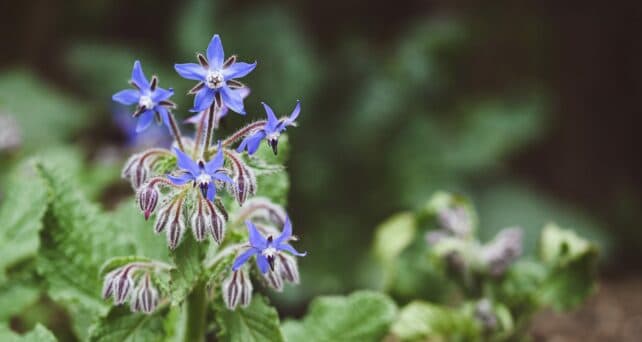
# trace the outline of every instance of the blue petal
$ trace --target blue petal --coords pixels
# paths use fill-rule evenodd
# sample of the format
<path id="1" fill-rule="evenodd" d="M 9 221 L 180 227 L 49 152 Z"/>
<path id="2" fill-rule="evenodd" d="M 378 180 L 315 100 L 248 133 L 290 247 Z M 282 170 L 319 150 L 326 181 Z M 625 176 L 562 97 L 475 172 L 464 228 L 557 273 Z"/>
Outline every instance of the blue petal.
<path id="1" fill-rule="evenodd" d="M 139 115 L 136 128 L 136 133 L 139 133 L 145 130 L 150 126 L 154 119 L 154 113 L 152 110 L 148 110 L 144 112 Z"/>
<path id="2" fill-rule="evenodd" d="M 207 115 L 207 111 L 201 111 L 201 112 L 195 115 L 191 116 L 182 122 L 185 122 L 183 123 L 196 124 L 200 124 L 201 120 L 202 120 L 203 116 Z"/>
<path id="3" fill-rule="evenodd" d="M 195 177 L 200 174 L 200 169 L 197 163 L 192 160 L 191 158 L 178 148 L 174 148 L 174 151 L 177 157 L 177 165 L 178 167 L 191 173 L 193 177 Z"/>
<path id="4" fill-rule="evenodd" d="M 207 195 L 207 199 L 211 202 L 213 202 L 216 195 L 216 187 L 214 183 L 212 182 L 208 184 Z"/>
<path id="5" fill-rule="evenodd" d="M 170 131 L 172 130 L 171 123 L 169 118 L 169 114 L 170 115 L 166 107 L 161 106 L 156 106 L 155 109 L 159 114 L 162 120 L 162 121 Z"/>
<path id="6" fill-rule="evenodd" d="M 272 132 L 275 131 L 278 126 L 279 122 L 279 120 L 277 119 L 275 114 L 269 105 L 268 106 L 265 102 L 261 102 L 266 112 L 267 116 L 267 120 L 266 131 Z"/>
<path id="7" fill-rule="evenodd" d="M 305 252 L 301 253 L 297 251 L 289 244 L 285 243 L 277 246 L 277 249 L 280 250 L 288 252 L 293 255 L 302 257 L 307 255 L 307 252 Z"/>
<path id="8" fill-rule="evenodd" d="M 207 70 L 198 64 L 192 63 L 185 63 L 181 64 L 175 64 L 174 67 L 177 73 L 182 77 L 187 79 L 200 81 L 204 80 L 207 73 Z"/>
<path id="9" fill-rule="evenodd" d="M 173 184 L 178 185 L 182 185 L 194 180 L 194 177 L 189 173 L 184 173 L 178 176 L 168 175 L 167 176 L 167 177 Z"/>
<path id="10" fill-rule="evenodd" d="M 237 62 L 226 68 L 222 72 L 225 79 L 231 79 L 240 78 L 245 76 L 255 69 L 257 63 L 255 62 L 251 64 L 242 62 Z"/>
<path id="11" fill-rule="evenodd" d="M 132 81 L 142 90 L 147 89 L 151 86 L 150 85 L 145 76 L 143 72 L 142 67 L 140 61 L 136 60 L 134 64 L 132 72 Z"/>
<path id="12" fill-rule="evenodd" d="M 301 102 L 297 100 L 297 103 L 289 118 L 285 120 L 284 125 L 285 126 L 287 126 L 293 123 L 298 117 L 300 113 L 301 108 L 300 103 Z"/>
<path id="13" fill-rule="evenodd" d="M 215 34 L 212 39 L 208 46 L 206 53 L 208 60 L 209 65 L 211 70 L 221 70 L 224 60 L 224 52 L 221 40 L 218 34 Z"/>
<path id="14" fill-rule="evenodd" d="M 191 112 L 200 112 L 209 108 L 213 104 L 214 100 L 215 90 L 207 87 L 202 88 L 196 95 L 194 101 L 194 108 L 190 109 Z"/>
<path id="15" fill-rule="evenodd" d="M 262 129 L 261 131 L 257 132 L 252 135 L 245 138 L 241 143 L 237 149 L 237 152 L 241 152 L 246 149 L 250 155 L 254 154 L 257 150 L 259 146 L 261 141 L 265 138 L 266 134 Z"/>
<path id="16" fill-rule="evenodd" d="M 237 113 L 244 115 L 245 113 L 244 109 L 243 100 L 239 93 L 234 91 L 227 86 L 223 86 L 220 90 L 221 91 L 222 99 L 225 105 L 230 109 Z"/>
<path id="17" fill-rule="evenodd" d="M 169 99 L 174 93 L 173 89 L 168 89 L 158 88 L 152 93 L 151 97 L 153 101 L 153 102 L 158 103 L 165 100 Z"/>
<path id="18" fill-rule="evenodd" d="M 221 144 L 219 140 L 217 154 L 215 155 L 213 159 L 206 163 L 205 168 L 206 172 L 211 175 L 212 175 L 219 169 L 223 166 L 224 161 L 223 150 Z"/>
<path id="19" fill-rule="evenodd" d="M 267 240 L 260 234 L 252 222 L 248 220 L 249 221 L 245 221 L 246 225 L 248 229 L 249 237 L 249 241 L 252 246 L 261 250 L 267 247 Z"/>
<path id="20" fill-rule="evenodd" d="M 127 89 L 118 92 L 111 97 L 115 101 L 125 105 L 130 105 L 138 103 L 140 98 L 140 93 L 138 90 L 132 89 Z"/>
<path id="21" fill-rule="evenodd" d="M 217 179 L 217 180 L 232 184 L 235 182 L 228 176 L 228 175 L 223 172 L 218 172 L 213 174 L 213 178 Z"/>
<path id="22" fill-rule="evenodd" d="M 269 264 L 267 259 L 264 255 L 260 254 L 257 254 L 256 259 L 257 264 L 262 274 L 266 274 L 267 273 L 269 268 Z"/>
<path id="23" fill-rule="evenodd" d="M 283 229 L 282 233 L 277 238 L 275 241 L 275 244 L 278 245 L 288 241 L 291 238 L 292 234 L 292 225 L 289 217 L 287 215 L 286 218 Z"/>
<path id="24" fill-rule="evenodd" d="M 258 250 L 254 248 L 250 248 L 250 249 L 246 251 L 236 258 L 233 264 L 232 269 L 233 271 L 237 271 L 249 258 L 258 253 Z"/>

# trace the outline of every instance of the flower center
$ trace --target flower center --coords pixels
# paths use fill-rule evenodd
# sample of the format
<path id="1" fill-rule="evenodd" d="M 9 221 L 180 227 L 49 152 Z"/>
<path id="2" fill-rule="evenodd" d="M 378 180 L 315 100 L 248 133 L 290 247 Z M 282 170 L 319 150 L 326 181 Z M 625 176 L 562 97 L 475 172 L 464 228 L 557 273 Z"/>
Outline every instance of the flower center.
<path id="1" fill-rule="evenodd" d="M 266 257 L 267 258 L 272 258 L 276 255 L 277 251 L 274 247 L 268 247 L 262 251 L 262 255 Z"/>
<path id="2" fill-rule="evenodd" d="M 209 174 L 203 173 L 202 173 L 196 178 L 196 182 L 201 185 L 205 185 L 209 184 L 212 180 L 212 178 Z"/>
<path id="3" fill-rule="evenodd" d="M 146 95 L 144 95 L 140 97 L 139 102 L 139 106 L 149 109 L 153 108 L 154 103 L 150 96 Z"/>
<path id="4" fill-rule="evenodd" d="M 206 76 L 205 81 L 206 85 L 210 88 L 215 89 L 222 87 L 224 83 L 224 78 L 222 74 L 219 70 L 215 70 L 217 71 L 209 71 L 207 75 Z"/>

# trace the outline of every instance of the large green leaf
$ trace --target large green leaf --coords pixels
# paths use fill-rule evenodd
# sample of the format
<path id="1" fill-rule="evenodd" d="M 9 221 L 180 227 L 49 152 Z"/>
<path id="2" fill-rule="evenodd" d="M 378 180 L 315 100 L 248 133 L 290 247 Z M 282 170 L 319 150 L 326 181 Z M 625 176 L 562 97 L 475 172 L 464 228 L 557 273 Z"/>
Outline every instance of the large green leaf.
<path id="1" fill-rule="evenodd" d="M 479 324 L 469 315 L 462 311 L 459 311 L 425 302 L 416 301 L 411 303 L 402 309 L 397 320 L 394 324 L 391 329 L 392 334 L 401 341 L 423 341 L 427 340 L 462 341 L 470 341 L 481 339 Z"/>
<path id="2" fill-rule="evenodd" d="M 8 342 L 56 342 L 57 340 L 55 336 L 46 328 L 40 324 L 37 324 L 35 328 L 29 332 L 23 335 L 19 335 L 5 327 L 0 327 L 0 340 Z"/>
<path id="3" fill-rule="evenodd" d="M 206 242 L 197 242 L 193 237 L 191 231 L 187 231 L 181 243 L 172 255 L 176 267 L 170 271 L 171 279 L 170 285 L 171 291 L 171 300 L 173 305 L 177 305 L 183 302 L 186 297 L 199 282 L 203 280 L 204 274 L 203 261 L 209 240 Z"/>
<path id="4" fill-rule="evenodd" d="M 393 301 L 385 295 L 369 291 L 359 291 L 347 297 L 321 297 L 314 300 L 310 307 L 309 312 L 302 321 L 288 321 L 283 324 L 283 331 L 287 341 L 380 341 L 385 334 L 395 318 L 397 310 Z"/>
<path id="5" fill-rule="evenodd" d="M 25 70 L 13 70 L 0 77 L 0 108 L 5 109 L 8 114 L 13 115 L 20 125 L 25 146 L 30 148 L 42 146 L 48 146 L 62 142 L 70 137 L 77 129 L 82 127 L 87 122 L 88 116 L 84 105 L 61 93 L 45 82 Z"/>
<path id="6" fill-rule="evenodd" d="M 150 315 L 138 313 L 131 313 L 127 306 L 117 307 L 112 308 L 108 315 L 90 328 L 89 341 L 102 341 L 106 342 L 117 341 L 160 341 L 164 338 L 165 334 L 164 318 L 161 311 Z"/>
<path id="7" fill-rule="evenodd" d="M 384 273 L 384 287 L 389 288 L 394 281 L 397 268 L 395 267 L 397 258 L 407 246 L 411 244 L 416 237 L 416 223 L 415 214 L 408 212 L 404 212 L 395 215 L 382 223 L 377 227 L 374 242 L 374 253 L 381 265 Z"/>
<path id="8" fill-rule="evenodd" d="M 6 192 L 1 203 L 0 212 L 0 284 L 5 276 L 6 268 L 35 255 L 40 244 L 39 232 L 42 228 L 42 221 L 47 205 L 47 200 L 46 188 L 37 175 L 33 165 L 33 161 L 26 161 L 18 165 L 12 170 L 7 182 Z"/>
<path id="9" fill-rule="evenodd" d="M 229 310 L 222 305 L 217 305 L 216 310 L 216 318 L 221 330 L 218 336 L 221 341 L 234 342 L 260 342 L 264 341 L 275 342 L 283 341 L 283 336 L 279 324 L 279 318 L 276 309 L 268 304 L 267 300 L 259 294 L 255 294 L 250 305 L 246 308 L 238 308 L 233 311 Z"/>

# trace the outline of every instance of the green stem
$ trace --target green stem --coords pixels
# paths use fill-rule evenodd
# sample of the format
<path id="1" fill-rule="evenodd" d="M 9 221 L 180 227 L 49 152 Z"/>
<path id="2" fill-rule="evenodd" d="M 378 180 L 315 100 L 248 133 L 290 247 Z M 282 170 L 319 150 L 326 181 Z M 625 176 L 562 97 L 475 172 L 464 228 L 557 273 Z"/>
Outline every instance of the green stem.
<path id="1" fill-rule="evenodd" d="M 186 299 L 184 306 L 184 316 L 183 337 L 182 341 L 189 342 L 201 342 L 205 340 L 206 320 L 206 305 L 207 301 L 205 284 L 199 282 Z"/>

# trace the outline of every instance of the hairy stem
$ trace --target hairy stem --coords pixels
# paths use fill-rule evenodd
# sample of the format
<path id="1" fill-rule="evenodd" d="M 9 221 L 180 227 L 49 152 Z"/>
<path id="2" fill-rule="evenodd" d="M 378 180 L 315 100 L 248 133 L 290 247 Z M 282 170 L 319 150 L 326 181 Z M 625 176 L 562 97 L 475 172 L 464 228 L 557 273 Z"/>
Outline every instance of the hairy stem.
<path id="1" fill-rule="evenodd" d="M 217 110 L 216 105 L 214 102 L 209 108 L 208 112 L 207 123 L 206 134 L 205 139 L 202 150 L 202 156 L 204 160 L 206 157 L 207 152 L 211 143 L 212 134 L 213 134 L 214 115 Z"/>
<path id="2" fill-rule="evenodd" d="M 206 320 L 206 309 L 207 301 L 205 283 L 199 283 L 194 288 L 187 298 L 184 304 L 184 317 L 182 330 L 183 336 L 182 341 L 189 342 L 201 342 L 205 340 Z"/>
<path id="3" fill-rule="evenodd" d="M 173 113 L 169 113 L 169 115 L 168 116 L 172 132 L 173 135 L 179 147 L 182 151 L 185 151 L 184 146 L 182 142 L 182 138 L 180 130 L 177 125 L 174 117 Z"/>
<path id="4" fill-rule="evenodd" d="M 230 136 L 223 141 L 222 144 L 223 147 L 227 147 L 237 141 L 243 137 L 247 135 L 254 130 L 259 128 L 263 126 L 267 123 L 265 120 L 261 120 L 250 124 L 241 129 Z"/>

